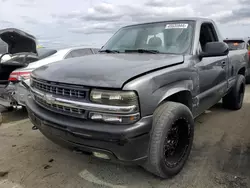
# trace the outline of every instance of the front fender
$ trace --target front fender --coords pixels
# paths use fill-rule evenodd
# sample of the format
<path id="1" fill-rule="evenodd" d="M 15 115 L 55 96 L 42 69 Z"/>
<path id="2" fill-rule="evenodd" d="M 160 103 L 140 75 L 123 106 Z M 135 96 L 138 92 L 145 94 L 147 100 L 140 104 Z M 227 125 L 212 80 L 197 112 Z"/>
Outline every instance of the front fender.
<path id="1" fill-rule="evenodd" d="M 198 80 L 197 71 L 189 66 L 184 64 L 182 65 L 174 66 L 145 75 L 132 80 L 124 85 L 123 90 L 133 90 L 137 92 L 139 98 L 140 110 L 142 116 L 152 115 L 155 110 L 162 101 L 168 97 L 172 95 L 181 91 L 190 91 L 192 98 L 197 92 L 199 88 L 194 86 L 198 86 Z"/>
<path id="2" fill-rule="evenodd" d="M 187 91 L 190 92 L 190 93 L 192 97 L 192 92 L 194 88 L 193 89 L 193 84 L 192 80 L 185 80 L 181 81 L 175 82 L 164 87 L 166 92 L 165 93 L 159 100 L 157 104 L 159 105 L 161 103 L 166 99 L 173 95 L 183 91 Z"/>
<path id="3" fill-rule="evenodd" d="M 191 96 L 194 96 L 194 85 L 192 80 L 182 80 L 174 82 L 168 83 L 163 84 L 165 85 L 158 84 L 160 83 L 153 79 L 148 80 L 150 81 L 145 81 L 139 80 L 141 81 L 136 82 L 136 84 L 131 84 L 124 89 L 127 90 L 136 90 L 139 96 L 140 109 L 142 117 L 143 116 L 152 115 L 155 110 L 161 102 L 172 95 L 182 91 L 189 91 L 191 94 Z"/>

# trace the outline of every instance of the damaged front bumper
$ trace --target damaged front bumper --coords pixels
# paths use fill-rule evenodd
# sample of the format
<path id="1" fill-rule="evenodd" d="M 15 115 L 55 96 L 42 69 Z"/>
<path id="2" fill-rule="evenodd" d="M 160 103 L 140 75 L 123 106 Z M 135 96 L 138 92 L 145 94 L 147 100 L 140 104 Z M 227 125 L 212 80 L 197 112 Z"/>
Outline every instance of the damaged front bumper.
<path id="1" fill-rule="evenodd" d="M 77 118 L 69 117 L 46 110 L 37 105 L 31 97 L 27 97 L 26 106 L 31 121 L 41 132 L 44 135 L 52 141 L 60 145 L 79 152 L 92 154 L 96 157 L 109 159 L 117 162 L 141 164 L 144 163 L 147 156 L 149 138 L 149 134 L 152 124 L 152 116 L 144 117 L 139 121 L 131 125 L 113 125 L 90 121 L 91 120 L 82 120 Z"/>

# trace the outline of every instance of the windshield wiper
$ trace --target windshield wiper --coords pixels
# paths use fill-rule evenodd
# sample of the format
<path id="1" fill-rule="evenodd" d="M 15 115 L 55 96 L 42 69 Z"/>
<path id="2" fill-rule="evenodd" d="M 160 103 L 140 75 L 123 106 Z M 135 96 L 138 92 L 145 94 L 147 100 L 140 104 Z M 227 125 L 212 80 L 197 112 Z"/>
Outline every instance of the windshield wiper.
<path id="1" fill-rule="evenodd" d="M 108 49 L 104 50 L 100 50 L 99 52 L 113 53 L 119 53 L 121 52 L 117 50 L 113 50 Z"/>
<path id="2" fill-rule="evenodd" d="M 132 52 L 145 53 L 151 53 L 155 54 L 160 53 L 158 50 L 154 50 L 144 49 L 135 49 L 133 50 L 125 50 L 125 52 Z"/>

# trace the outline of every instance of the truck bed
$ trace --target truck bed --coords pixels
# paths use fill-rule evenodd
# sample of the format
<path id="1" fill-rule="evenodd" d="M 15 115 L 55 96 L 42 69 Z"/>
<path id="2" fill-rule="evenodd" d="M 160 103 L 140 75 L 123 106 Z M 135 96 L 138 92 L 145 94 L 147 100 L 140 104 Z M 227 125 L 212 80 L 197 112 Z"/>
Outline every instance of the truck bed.
<path id="1" fill-rule="evenodd" d="M 247 70 L 246 71 L 246 76 L 249 76 L 250 74 L 250 64 L 248 55 L 248 51 L 245 49 L 241 49 L 243 50 L 230 50 L 228 55 L 229 59 L 229 63 L 230 71 L 233 71 L 235 74 L 236 69 L 235 69 L 231 66 L 234 65 L 236 63 L 246 63 Z"/>

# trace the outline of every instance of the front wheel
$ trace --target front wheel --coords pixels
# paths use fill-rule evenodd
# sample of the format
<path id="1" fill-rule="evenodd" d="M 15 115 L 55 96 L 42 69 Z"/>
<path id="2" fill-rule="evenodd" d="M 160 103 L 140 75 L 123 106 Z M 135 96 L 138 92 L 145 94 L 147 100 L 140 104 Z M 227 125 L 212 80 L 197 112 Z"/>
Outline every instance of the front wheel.
<path id="1" fill-rule="evenodd" d="M 158 176 L 162 178 L 167 178 L 173 176 L 177 174 L 181 171 L 185 164 L 189 156 L 192 147 L 194 131 L 194 122 L 192 114 L 188 107 L 182 104 L 174 102 L 166 102 L 157 108 L 154 114 L 153 119 L 153 123 L 150 137 L 148 158 L 146 163 L 144 167 L 149 171 Z"/>

